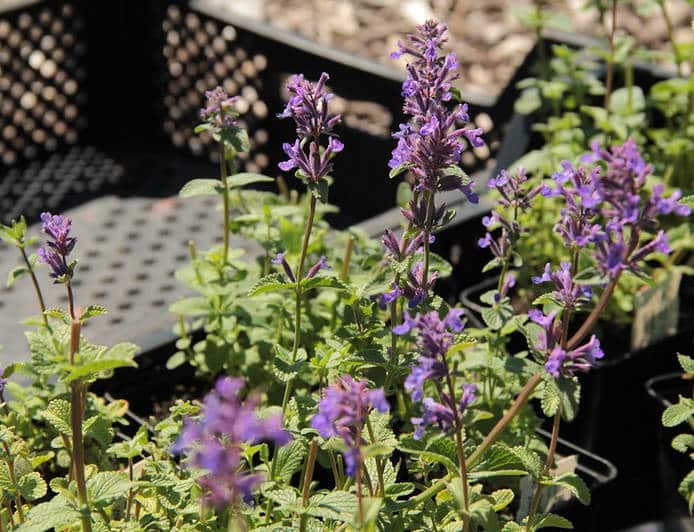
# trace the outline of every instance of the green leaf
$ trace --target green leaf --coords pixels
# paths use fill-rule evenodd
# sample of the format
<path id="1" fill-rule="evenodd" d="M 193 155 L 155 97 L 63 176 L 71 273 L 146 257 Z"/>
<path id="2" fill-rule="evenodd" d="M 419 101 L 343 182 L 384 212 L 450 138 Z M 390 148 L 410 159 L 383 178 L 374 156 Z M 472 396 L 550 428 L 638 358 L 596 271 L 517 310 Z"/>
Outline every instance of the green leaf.
<path id="1" fill-rule="evenodd" d="M 48 405 L 46 409 L 42 411 L 42 415 L 47 422 L 56 429 L 59 433 L 68 435 L 71 434 L 70 405 L 66 400 L 58 399 L 53 399 Z"/>
<path id="2" fill-rule="evenodd" d="M 66 324 L 70 324 L 72 320 L 71 316 L 67 312 L 64 308 L 52 308 L 45 311 L 45 315 L 59 320 Z"/>
<path id="3" fill-rule="evenodd" d="M 182 198 L 188 198 L 198 196 L 217 195 L 222 192 L 221 182 L 217 179 L 193 179 L 185 184 L 179 192 L 179 196 Z"/>
<path id="4" fill-rule="evenodd" d="M 303 279 L 301 282 L 302 291 L 307 291 L 316 288 L 332 288 L 340 290 L 349 290 L 349 286 L 343 281 L 337 277 L 331 276 L 318 275 L 313 277 Z"/>
<path id="5" fill-rule="evenodd" d="M 95 504 L 110 502 L 113 498 L 125 497 L 132 484 L 125 475 L 119 472 L 110 471 L 112 472 L 99 472 L 87 481 L 87 488 L 90 502 Z"/>
<path id="6" fill-rule="evenodd" d="M 89 377 L 93 377 L 102 372 L 122 367 L 136 367 L 137 365 L 132 359 L 120 358 L 104 358 L 84 363 L 73 368 L 63 380 L 68 383 L 81 378 Z"/>
<path id="7" fill-rule="evenodd" d="M 226 127 L 222 128 L 220 137 L 226 147 L 232 149 L 236 152 L 250 152 L 250 143 L 248 133 L 242 128 L 234 126 L 235 127 Z"/>
<path id="8" fill-rule="evenodd" d="M 645 109 L 645 97 L 641 88 L 637 86 L 630 87 L 624 87 L 614 90 L 610 96 L 610 107 L 611 111 L 617 114 L 625 116 L 640 112 Z"/>
<path id="9" fill-rule="evenodd" d="M 14 530 L 18 532 L 43 532 L 51 530 L 57 530 L 66 525 L 72 523 L 79 522 L 80 515 L 76 508 L 73 507 L 63 495 L 58 495 L 49 501 L 38 505 L 30 509 L 26 517 L 26 521 Z"/>
<path id="10" fill-rule="evenodd" d="M 276 461 L 275 470 L 278 479 L 288 483 L 294 474 L 301 469 L 306 451 L 306 447 L 301 440 L 294 440 L 293 442 L 278 449 L 276 457 L 273 459 Z"/>
<path id="11" fill-rule="evenodd" d="M 455 461 L 448 452 L 444 453 L 441 445 L 444 440 L 435 440 L 428 445 L 424 442 L 420 440 L 415 440 L 410 434 L 402 437 L 398 448 L 402 451 L 419 457 L 427 461 L 443 465 L 449 473 L 457 474 L 458 467 Z M 453 442 L 448 441 L 454 446 Z"/>
<path id="12" fill-rule="evenodd" d="M 574 473 L 565 473 L 551 479 L 542 481 L 543 484 L 548 485 L 560 486 L 568 490 L 584 505 L 589 505 L 591 497 L 589 489 L 583 480 L 579 476 Z"/>
<path id="13" fill-rule="evenodd" d="M 534 530 L 545 528 L 573 529 L 572 523 L 567 519 L 555 514 L 538 514 L 533 521 L 532 528 Z"/>
<path id="14" fill-rule="evenodd" d="M 273 359 L 274 373 L 277 378 L 282 382 L 286 383 L 296 377 L 307 364 L 307 355 L 305 349 L 299 349 L 294 360 L 292 362 L 290 353 L 285 349 L 278 345 L 275 345 L 275 351 L 276 355 Z"/>
<path id="15" fill-rule="evenodd" d="M 175 302 L 169 308 L 169 312 L 179 315 L 186 316 L 196 316 L 209 314 L 211 311 L 210 305 L 207 299 L 203 297 L 188 297 Z"/>
<path id="16" fill-rule="evenodd" d="M 396 195 L 396 204 L 401 207 L 406 208 L 413 196 L 412 187 L 405 181 L 403 181 L 398 184 Z"/>
<path id="17" fill-rule="evenodd" d="M 10 287 L 23 276 L 29 273 L 29 269 L 25 266 L 21 265 L 23 266 L 18 266 L 10 270 L 8 274 L 6 285 L 8 287 Z"/>
<path id="18" fill-rule="evenodd" d="M 506 322 L 513 316 L 513 309 L 508 305 L 500 305 L 493 307 L 487 307 L 482 310 L 482 317 L 485 323 L 491 330 L 500 330 Z"/>
<path id="19" fill-rule="evenodd" d="M 349 521 L 354 514 L 357 508 L 357 500 L 354 494 L 341 491 L 333 491 L 335 492 L 322 493 L 316 494 L 309 499 L 309 503 L 305 511 L 309 515 L 320 518 L 341 521 Z"/>
<path id="20" fill-rule="evenodd" d="M 404 164 L 390 170 L 388 175 L 389 175 L 390 180 L 396 177 L 402 173 L 408 170 L 409 166 L 410 165 Z"/>
<path id="21" fill-rule="evenodd" d="M 87 320 L 93 317 L 102 315 L 106 314 L 109 310 L 105 307 L 100 305 L 88 305 L 84 310 L 80 316 L 80 320 L 83 324 Z"/>
<path id="22" fill-rule="evenodd" d="M 20 493 L 25 499 L 33 501 L 43 497 L 47 492 L 47 487 L 46 483 L 38 472 L 31 472 L 19 478 L 17 483 Z"/>
<path id="23" fill-rule="evenodd" d="M 535 87 L 530 87 L 530 88 L 523 90 L 515 102 L 514 107 L 515 112 L 525 115 L 531 114 L 541 108 L 542 104 L 542 100 L 539 89 Z"/>
<path id="24" fill-rule="evenodd" d="M 243 172 L 227 177 L 226 181 L 228 189 L 240 188 L 250 184 L 268 182 L 274 182 L 274 179 L 268 176 L 256 173 Z"/>
<path id="25" fill-rule="evenodd" d="M 678 353 L 677 356 L 680 365 L 685 373 L 694 373 L 694 358 L 689 356 Z"/>
<path id="26" fill-rule="evenodd" d="M 679 403 L 672 405 L 665 410 L 662 415 L 662 424 L 667 427 L 672 427 L 684 422 L 690 418 L 694 413 L 694 402 L 681 396 Z"/>
<path id="27" fill-rule="evenodd" d="M 248 292 L 248 296 L 250 297 L 269 292 L 291 289 L 295 287 L 294 283 L 285 282 L 286 277 L 282 274 L 278 273 L 272 273 L 260 279 L 252 286 Z"/>
<path id="28" fill-rule="evenodd" d="M 509 489 L 501 489 L 494 491 L 491 495 L 494 500 L 494 510 L 498 512 L 508 506 L 512 502 L 514 498 L 514 494 L 513 490 Z"/>
<path id="29" fill-rule="evenodd" d="M 681 482 L 678 487 L 678 491 L 687 501 L 690 514 L 694 513 L 694 471 L 690 471 L 686 476 Z"/>
<path id="30" fill-rule="evenodd" d="M 671 444 L 674 449 L 682 453 L 687 452 L 688 449 L 694 449 L 694 434 L 679 434 L 673 439 Z"/>

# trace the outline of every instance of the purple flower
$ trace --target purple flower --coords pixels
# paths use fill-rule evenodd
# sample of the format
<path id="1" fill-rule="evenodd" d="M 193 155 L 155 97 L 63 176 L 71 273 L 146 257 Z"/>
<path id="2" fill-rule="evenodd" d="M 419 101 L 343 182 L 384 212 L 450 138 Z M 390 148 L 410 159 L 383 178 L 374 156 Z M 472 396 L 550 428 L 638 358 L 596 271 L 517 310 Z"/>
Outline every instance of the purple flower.
<path id="1" fill-rule="evenodd" d="M 362 459 L 360 448 L 363 444 L 362 433 L 371 408 L 383 413 L 389 411 L 389 406 L 382 389 L 369 390 L 366 380 L 356 380 L 348 375 L 344 375 L 323 391 L 323 396 L 318 406 L 318 413 L 313 417 L 311 424 L 323 438 L 336 437 L 341 438 L 349 449 L 344 454 L 347 475 L 355 476 L 359 469 Z"/>
<path id="2" fill-rule="evenodd" d="M 532 205 L 532 201 L 541 191 L 541 187 L 527 188 L 527 176 L 524 168 L 520 166 L 513 176 L 503 169 L 497 177 L 488 179 L 487 187 L 496 189 L 499 193 L 500 197 L 498 201 L 502 206 L 509 208 L 518 208 L 522 210 L 528 210 Z M 497 213 L 496 216 L 501 216 Z"/>
<path id="3" fill-rule="evenodd" d="M 421 232 L 411 239 L 405 239 L 403 235 L 399 240 L 390 229 L 386 229 L 383 237 L 382 242 L 387 251 L 396 261 L 400 262 L 414 255 L 422 246 L 424 242 L 425 233 Z M 432 243 L 431 238 L 429 243 Z"/>
<path id="4" fill-rule="evenodd" d="M 314 277 L 320 270 L 325 269 L 329 269 L 330 267 L 325 256 L 321 256 L 321 258 L 310 268 L 305 277 L 307 279 Z"/>
<path id="5" fill-rule="evenodd" d="M 329 78 L 328 73 L 322 73 L 319 79 L 315 84 L 305 79 L 302 74 L 292 76 L 286 86 L 290 94 L 289 100 L 283 112 L 277 116 L 281 118 L 291 118 L 295 121 L 297 135 L 301 138 L 311 138 L 315 140 L 321 135 L 328 135 L 332 133 L 333 129 L 341 120 L 341 114 L 329 118 L 329 101 L 334 95 L 326 91 L 325 84 Z"/>
<path id="6" fill-rule="evenodd" d="M 549 352 L 559 341 L 561 332 L 559 323 L 555 323 L 556 312 L 552 312 L 546 316 L 542 311 L 535 309 L 531 309 L 528 313 L 529 318 L 534 322 L 541 326 L 542 330 L 535 340 L 534 348 L 541 352 Z"/>
<path id="7" fill-rule="evenodd" d="M 534 284 L 540 284 L 546 282 L 553 282 L 556 288 L 552 293 L 555 300 L 564 308 L 574 309 L 578 304 L 589 300 L 592 296 L 592 289 L 588 286 L 574 283 L 571 271 L 571 264 L 567 262 L 562 262 L 559 269 L 552 272 L 550 263 L 546 263 L 542 276 L 533 276 L 531 279 Z"/>
<path id="8" fill-rule="evenodd" d="M 237 97 L 230 97 L 222 87 L 219 86 L 214 89 L 205 92 L 206 102 L 205 106 L 200 112 L 201 119 L 207 123 L 219 132 L 221 129 L 235 127 L 238 115 L 238 112 L 232 107 Z"/>
<path id="9" fill-rule="evenodd" d="M 296 282 L 295 277 L 285 257 L 287 252 L 278 252 L 276 257 L 272 259 L 272 263 L 277 265 L 281 265 L 285 273 L 291 282 Z"/>
<path id="10" fill-rule="evenodd" d="M 452 82 L 458 78 L 458 63 L 454 54 L 441 55 L 440 50 L 445 40 L 446 26 L 435 21 L 428 21 L 417 27 L 417 34 L 408 35 L 406 42 L 400 44 L 395 56 L 408 55 L 407 78 L 403 84 L 402 94 L 404 98 L 403 112 L 411 118 L 406 124 L 401 124 L 398 131 L 393 136 L 398 141 L 388 165 L 392 168 L 406 167 L 413 173 L 417 181 L 416 191 L 427 190 L 433 193 L 446 190 L 459 190 L 472 202 L 477 202 L 478 198 L 471 188 L 472 181 L 457 168 L 463 151 L 468 143 L 476 147 L 482 146 L 481 129 L 467 129 L 459 127 L 458 121 L 468 122 L 468 105 L 449 106 L 452 96 Z"/>
<path id="11" fill-rule="evenodd" d="M 430 272 L 427 279 L 424 279 L 424 266 L 422 262 L 417 262 L 408 273 L 404 286 L 402 288 L 402 293 L 408 300 L 408 307 L 411 309 L 416 308 L 421 302 L 425 300 L 438 277 L 438 272 Z"/>
<path id="12" fill-rule="evenodd" d="M 38 251 L 39 259 L 51 268 L 50 276 L 54 279 L 56 283 L 61 283 L 70 281 L 74 273 L 75 261 L 68 263 L 68 257 L 76 245 L 77 239 L 70 235 L 72 221 L 69 217 L 58 215 L 53 215 L 47 212 L 43 212 L 40 217 L 42 222 L 42 229 L 50 237 Z"/>
<path id="13" fill-rule="evenodd" d="M 332 158 L 344 148 L 344 144 L 334 137 L 332 130 L 341 119 L 340 115 L 329 117 L 328 113 L 329 101 L 333 95 L 325 90 L 325 83 L 329 78 L 324 72 L 316 83 L 312 83 L 300 75 L 292 76 L 287 84 L 290 97 L 286 107 L 279 117 L 284 118 L 291 118 L 295 121 L 298 138 L 292 143 L 283 143 L 283 150 L 288 157 L 287 161 L 279 162 L 279 168 L 284 171 L 296 169 L 298 177 L 307 181 L 312 186 L 326 178 L 333 168 Z M 326 148 L 320 145 L 320 141 L 322 135 L 329 136 Z"/>
<path id="14" fill-rule="evenodd" d="M 403 295 L 403 292 L 397 285 L 393 284 L 391 290 L 382 294 L 378 298 L 378 304 L 381 309 L 384 310 L 388 307 L 388 305 L 395 301 L 401 296 Z"/>
<path id="15" fill-rule="evenodd" d="M 244 402 L 238 396 L 245 384 L 242 378 L 221 377 L 217 382 L 214 389 L 205 397 L 200 419 L 185 419 L 180 437 L 171 450 L 176 454 L 184 452 L 188 455 L 188 463 L 194 467 L 207 470 L 206 474 L 198 480 L 205 493 L 205 500 L 221 509 L 241 498 L 247 503 L 252 500 L 253 489 L 262 481 L 262 475 L 246 473 L 243 469 L 242 444 L 255 444 L 262 441 L 269 441 L 278 446 L 283 446 L 291 440 L 290 434 L 284 429 L 281 416 L 259 417 L 257 411 L 260 404 L 260 396 L 253 394 L 249 395 Z"/>
<path id="16" fill-rule="evenodd" d="M 413 437 L 416 440 L 421 439 L 426 428 L 430 426 L 437 426 L 442 432 L 446 433 L 450 431 L 455 425 L 456 414 L 454 410 L 456 407 L 448 394 L 441 393 L 441 402 L 437 402 L 428 396 L 421 401 L 422 407 L 422 416 L 410 418 L 415 430 Z M 477 388 L 475 384 L 463 384 L 463 392 L 457 406 L 458 416 L 462 416 L 467 407 L 476 401 L 476 392 Z"/>
<path id="17" fill-rule="evenodd" d="M 560 375 L 573 376 L 578 372 L 588 372 L 591 368 L 595 366 L 596 361 L 603 358 L 604 354 L 600 346 L 599 340 L 593 335 L 589 341 L 582 346 L 572 350 L 566 351 L 558 346 L 554 347 L 549 355 L 545 364 L 545 369 L 553 376 L 557 379 Z"/>

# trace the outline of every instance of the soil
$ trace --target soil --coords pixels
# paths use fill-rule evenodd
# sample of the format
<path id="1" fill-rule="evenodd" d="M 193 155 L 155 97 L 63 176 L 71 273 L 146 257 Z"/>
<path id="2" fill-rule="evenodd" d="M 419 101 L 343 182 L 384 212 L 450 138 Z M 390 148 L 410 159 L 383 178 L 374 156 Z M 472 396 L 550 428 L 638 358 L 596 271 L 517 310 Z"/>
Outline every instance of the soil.
<path id="1" fill-rule="evenodd" d="M 430 18 L 446 21 L 451 35 L 449 47 L 457 53 L 462 72 L 459 87 L 469 91 L 497 94 L 503 89 L 534 43 L 534 32 L 522 24 L 518 17 L 532 9 L 533 0 L 236 0 L 230 3 L 226 0 L 210 0 L 245 17 L 265 21 L 323 44 L 378 61 L 400 69 L 403 64 L 388 57 L 403 34 L 411 32 L 416 24 Z M 638 13 L 634 6 L 645 2 L 629 2 L 618 6 L 618 32 L 632 34 L 642 47 L 652 50 L 667 50 L 669 46 L 666 24 L 657 6 L 648 13 Z M 586 0 L 535 0 L 544 4 L 546 12 L 551 15 L 550 27 L 601 37 L 605 35 L 607 24 L 611 25 L 609 12 L 603 22 L 597 9 L 583 9 Z M 667 4 L 676 42 L 694 41 L 693 19 L 694 7 L 687 0 L 668 0 Z"/>

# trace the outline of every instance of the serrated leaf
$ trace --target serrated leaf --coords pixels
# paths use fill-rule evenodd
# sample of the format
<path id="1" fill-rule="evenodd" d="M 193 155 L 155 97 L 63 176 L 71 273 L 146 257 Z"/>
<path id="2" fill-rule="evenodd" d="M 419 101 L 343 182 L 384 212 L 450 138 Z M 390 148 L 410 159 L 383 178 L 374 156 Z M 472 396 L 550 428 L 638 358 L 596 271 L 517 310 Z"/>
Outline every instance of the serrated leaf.
<path id="1" fill-rule="evenodd" d="M 240 188 L 250 184 L 266 182 L 274 182 L 273 178 L 257 173 L 243 172 L 227 177 L 226 181 L 228 189 Z"/>
<path id="2" fill-rule="evenodd" d="M 203 297 L 188 297 L 175 302 L 169 308 L 169 312 L 179 315 L 186 316 L 196 316 L 209 314 L 211 311 L 210 305 L 207 299 Z"/>
<path id="3" fill-rule="evenodd" d="M 87 489 L 91 503 L 106 503 L 115 498 L 120 497 L 124 497 L 127 493 L 131 486 L 131 483 L 125 475 L 119 472 L 99 472 L 87 481 Z"/>
<path id="4" fill-rule="evenodd" d="M 59 320 L 66 324 L 71 323 L 72 319 L 66 310 L 62 308 L 53 308 L 45 310 L 45 315 Z"/>
<path id="5" fill-rule="evenodd" d="M 295 287 L 294 283 L 286 282 L 286 278 L 283 274 L 277 273 L 272 273 L 258 280 L 248 291 L 248 296 L 250 297 L 265 293 L 283 290 L 294 289 Z"/>
<path id="6" fill-rule="evenodd" d="M 109 310 L 105 307 L 100 305 L 88 305 L 84 310 L 80 316 L 80 321 L 84 322 L 85 321 L 93 317 L 106 314 Z"/>
<path id="7" fill-rule="evenodd" d="M 583 480 L 576 473 L 564 473 L 549 480 L 542 481 L 542 484 L 559 486 L 569 490 L 582 504 L 586 505 L 590 504 L 591 495 L 587 486 Z"/>
<path id="8" fill-rule="evenodd" d="M 98 360 L 90 361 L 74 367 L 63 380 L 68 383 L 86 377 L 93 377 L 102 372 L 122 367 L 135 367 L 138 365 L 132 360 L 121 358 L 104 358 Z"/>
<path id="9" fill-rule="evenodd" d="M 680 365 L 685 373 L 694 373 L 694 358 L 689 356 L 678 353 L 677 356 Z"/>
<path id="10" fill-rule="evenodd" d="M 319 518 L 343 521 L 349 521 L 354 514 L 357 508 L 357 500 L 354 494 L 341 491 L 333 491 L 335 492 L 320 493 L 313 496 L 309 499 L 309 503 L 306 509 L 306 514 Z"/>
<path id="11" fill-rule="evenodd" d="M 42 413 L 43 418 L 60 433 L 68 435 L 71 434 L 71 427 L 70 414 L 71 410 L 70 405 L 66 400 L 58 399 L 54 399 L 49 403 L 47 407 Z"/>
<path id="12" fill-rule="evenodd" d="M 680 397 L 680 402 L 669 407 L 662 413 L 662 424 L 667 427 L 673 427 L 689 419 L 694 413 L 694 402 L 681 396 Z"/>
<path id="13" fill-rule="evenodd" d="M 573 529 L 572 523 L 567 519 L 555 514 L 540 514 L 535 517 L 532 527 L 533 530 L 537 530 L 545 528 Z"/>
<path id="14" fill-rule="evenodd" d="M 193 179 L 185 184 L 179 192 L 179 196 L 182 198 L 188 198 L 197 196 L 216 195 L 220 194 L 222 190 L 221 182 L 216 179 Z"/>
<path id="15" fill-rule="evenodd" d="M 289 482 L 294 474 L 301 469 L 306 453 L 306 447 L 301 440 L 294 440 L 289 444 L 279 448 L 274 459 L 276 462 L 276 472 L 277 478 L 285 482 Z"/>
<path id="16" fill-rule="evenodd" d="M 682 453 L 687 452 L 688 449 L 694 449 L 694 434 L 678 434 L 672 441 L 671 446 L 677 451 Z"/>
<path id="17" fill-rule="evenodd" d="M 349 286 L 345 282 L 338 278 L 333 276 L 314 276 L 314 277 L 302 280 L 301 283 L 302 291 L 306 291 L 317 288 L 332 288 L 340 290 L 349 290 Z"/>
<path id="18" fill-rule="evenodd" d="M 432 447 L 431 444 L 428 448 L 425 442 L 416 440 L 410 436 L 403 436 L 398 447 L 401 451 L 417 456 L 430 462 L 443 465 L 449 473 L 457 473 L 458 467 L 455 461 L 449 456 Z"/>
<path id="19" fill-rule="evenodd" d="M 220 137 L 226 147 L 232 149 L 236 152 L 248 152 L 250 149 L 250 143 L 248 133 L 242 128 L 234 126 L 232 127 L 224 127 L 221 132 Z"/>
<path id="20" fill-rule="evenodd" d="M 38 472 L 31 472 L 18 479 L 17 485 L 22 496 L 26 499 L 31 501 L 36 500 L 47 494 L 47 486 L 44 480 Z"/>
<path id="21" fill-rule="evenodd" d="M 494 504 L 493 506 L 494 510 L 498 512 L 508 506 L 512 502 L 514 498 L 514 494 L 513 490 L 509 489 L 501 489 L 494 491 L 491 495 L 494 500 Z"/>
<path id="22" fill-rule="evenodd" d="M 51 530 L 59 530 L 67 524 L 79 522 L 80 516 L 79 512 L 73 507 L 63 495 L 58 495 L 49 501 L 38 505 L 30 509 L 26 517 L 26 521 L 14 530 L 18 532 L 43 532 Z"/>

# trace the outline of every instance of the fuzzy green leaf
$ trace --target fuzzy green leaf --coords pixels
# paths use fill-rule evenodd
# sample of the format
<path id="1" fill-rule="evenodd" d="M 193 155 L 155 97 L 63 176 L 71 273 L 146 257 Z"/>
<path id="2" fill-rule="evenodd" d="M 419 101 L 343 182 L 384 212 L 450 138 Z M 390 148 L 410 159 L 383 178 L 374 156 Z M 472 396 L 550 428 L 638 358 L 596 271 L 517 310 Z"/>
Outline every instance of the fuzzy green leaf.
<path id="1" fill-rule="evenodd" d="M 22 497 L 31 501 L 36 500 L 47 494 L 47 487 L 46 483 L 38 472 L 31 472 L 19 478 L 17 484 Z"/>
<path id="2" fill-rule="evenodd" d="M 265 293 L 276 291 L 291 289 L 295 287 L 294 283 L 286 282 L 286 278 L 283 274 L 277 273 L 272 273 L 260 279 L 252 286 L 248 292 L 248 296 L 250 297 Z"/>
<path id="3" fill-rule="evenodd" d="M 313 496 L 309 499 L 309 503 L 305 511 L 309 515 L 320 518 L 341 521 L 349 521 L 354 514 L 357 508 L 357 500 L 355 495 L 342 491 L 333 491 L 335 492 L 320 493 Z"/>
<path id="4" fill-rule="evenodd" d="M 672 427 L 684 422 L 694 414 L 694 401 L 680 396 L 680 400 L 679 403 L 672 405 L 665 410 L 662 415 L 662 422 L 665 427 Z"/>
<path id="5" fill-rule="evenodd" d="M 123 473 L 112 471 L 110 472 L 99 472 L 87 481 L 87 488 L 90 502 L 97 504 L 110 502 L 112 499 L 126 496 L 131 484 L 127 477 Z"/>
<path id="6" fill-rule="evenodd" d="M 227 177 L 226 183 L 229 189 L 240 188 L 250 184 L 266 182 L 274 182 L 273 178 L 261 174 L 245 172 L 244 173 L 240 173 Z"/>
<path id="7" fill-rule="evenodd" d="M 44 419 L 60 433 L 68 435 L 71 434 L 70 405 L 66 400 L 58 399 L 54 399 L 49 403 L 47 407 L 42 413 Z"/>
<path id="8" fill-rule="evenodd" d="M 536 531 L 545 528 L 573 529 L 572 523 L 567 519 L 555 514 L 540 514 L 536 516 L 532 525 L 532 530 Z"/>
<path id="9" fill-rule="evenodd" d="M 193 179 L 185 184 L 179 192 L 179 196 L 182 198 L 188 198 L 197 196 L 216 195 L 221 193 L 222 189 L 220 180 L 214 179 Z"/>
<path id="10" fill-rule="evenodd" d="M 288 483 L 294 474 L 301 469 L 306 451 L 306 447 L 301 440 L 294 440 L 293 442 L 278 449 L 276 457 L 274 459 L 276 462 L 276 472 L 277 478 Z"/>
<path id="11" fill-rule="evenodd" d="M 542 481 L 543 484 L 548 485 L 560 486 L 570 491 L 582 504 L 586 505 L 590 504 L 591 495 L 589 490 L 583 479 L 574 473 L 565 473 L 551 479 Z"/>
<path id="12" fill-rule="evenodd" d="M 6 285 L 7 287 L 11 287 L 14 283 L 20 279 L 25 275 L 29 273 L 28 267 L 21 265 L 23 266 L 18 266 L 10 270 L 8 274 Z"/>

